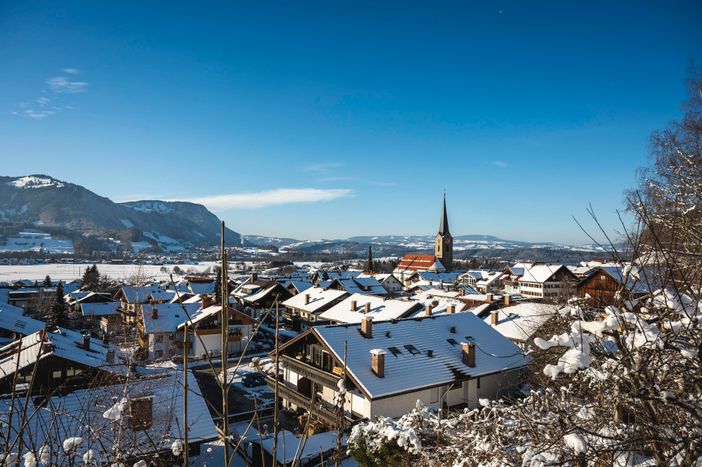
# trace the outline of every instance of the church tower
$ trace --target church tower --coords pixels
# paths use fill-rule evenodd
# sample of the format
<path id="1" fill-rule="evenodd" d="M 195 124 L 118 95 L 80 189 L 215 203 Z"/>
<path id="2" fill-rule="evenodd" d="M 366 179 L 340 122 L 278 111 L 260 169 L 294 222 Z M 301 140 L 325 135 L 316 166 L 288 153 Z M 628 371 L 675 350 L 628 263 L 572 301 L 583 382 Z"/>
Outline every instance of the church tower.
<path id="1" fill-rule="evenodd" d="M 443 206 L 439 230 L 435 238 L 435 255 L 440 261 L 447 270 L 452 270 L 453 248 L 453 239 L 449 231 L 449 227 L 447 215 L 445 194 L 444 192 Z"/>

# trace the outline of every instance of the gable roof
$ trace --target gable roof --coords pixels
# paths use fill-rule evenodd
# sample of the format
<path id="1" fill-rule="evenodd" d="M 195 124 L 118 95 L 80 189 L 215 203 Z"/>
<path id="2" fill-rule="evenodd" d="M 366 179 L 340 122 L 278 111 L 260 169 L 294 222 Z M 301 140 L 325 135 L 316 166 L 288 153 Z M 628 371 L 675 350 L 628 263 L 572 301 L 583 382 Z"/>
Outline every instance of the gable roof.
<path id="1" fill-rule="evenodd" d="M 188 316 L 183 310 L 184 306 L 191 319 L 200 309 L 200 303 L 186 303 L 182 304 L 174 303 L 163 303 L 161 304 L 147 304 L 142 306 L 141 311 L 145 334 L 160 333 L 173 333 L 177 331 L 178 326 L 188 320 Z M 157 317 L 153 319 L 153 310 L 157 310 Z"/>
<path id="2" fill-rule="evenodd" d="M 403 300 L 387 299 L 376 296 L 356 293 L 350 296 L 321 314 L 319 319 L 345 323 L 360 323 L 363 316 L 369 316 L 378 321 L 398 319 L 406 316 L 421 306 L 419 302 Z M 364 307 L 366 303 L 370 303 L 370 311 L 364 314 Z M 355 310 L 350 309 L 354 301 L 356 305 Z"/>
<path id="3" fill-rule="evenodd" d="M 23 309 L 6 303 L 0 303 L 0 329 L 2 329 L 22 335 L 26 335 L 34 333 L 43 329 L 46 327 L 46 323 L 23 315 Z"/>
<path id="4" fill-rule="evenodd" d="M 339 361 L 343 361 L 344 347 L 347 342 L 346 366 L 349 373 L 371 399 L 375 399 L 429 387 L 436 386 L 525 366 L 531 360 L 520 349 L 472 313 L 458 313 L 456 314 L 373 323 L 372 338 L 363 337 L 358 326 L 341 325 L 337 326 L 318 326 L 310 329 L 334 354 Z M 384 377 L 380 378 L 372 372 L 370 351 L 375 349 L 386 351 Z M 463 364 L 461 342 L 472 341 L 478 347 L 475 368 Z"/>
<path id="5" fill-rule="evenodd" d="M 526 282 L 530 282 L 543 283 L 549 280 L 551 277 L 562 269 L 566 270 L 569 274 L 573 274 L 564 265 L 556 264 L 535 264 L 529 268 L 525 268 L 523 274 L 519 280 Z"/>
<path id="6" fill-rule="evenodd" d="M 337 285 L 350 294 L 358 293 L 372 295 L 387 295 L 387 291 L 375 278 L 369 277 L 356 277 L 358 278 L 334 279 L 326 288 L 331 288 Z"/>
<path id="7" fill-rule="evenodd" d="M 303 292 L 292 297 L 282 303 L 285 307 L 299 309 L 309 313 L 317 313 L 324 309 L 336 300 L 349 295 L 345 290 L 328 289 L 316 286 L 307 289 Z M 307 294 L 309 297 L 309 303 L 305 304 Z"/>
<path id="8" fill-rule="evenodd" d="M 11 444 L 19 432 L 23 433 L 25 446 L 39 446 L 48 445 L 53 454 L 51 465 L 82 465 L 82 455 L 89 449 L 93 449 L 102 456 L 99 461 L 110 463 L 114 459 L 111 454 L 117 452 L 126 457 L 147 454 L 165 450 L 169 451 L 174 440 L 183 438 L 183 423 L 184 405 L 182 385 L 184 378 L 182 369 L 175 367 L 155 378 L 132 380 L 125 384 L 113 385 L 78 390 L 66 395 L 50 397 L 41 407 L 34 404 L 33 398 L 29 399 L 27 409 L 33 415 L 27 419 L 25 428 L 19 425 L 25 421 L 18 416 L 12 417 Z M 217 437 L 216 428 L 196 380 L 190 370 L 187 374 L 188 392 L 188 440 L 197 443 Z M 144 430 L 131 430 L 128 423 L 129 406 L 118 421 L 102 415 L 123 398 L 130 400 L 149 396 L 152 401 L 152 425 Z M 24 410 L 25 397 L 0 399 L 0 420 L 4 423 L 11 423 L 8 416 L 13 403 L 15 412 L 20 413 Z M 62 450 L 63 441 L 71 437 L 81 437 L 83 440 L 73 459 Z M 54 423 L 58 418 L 62 423 Z"/>
<path id="9" fill-rule="evenodd" d="M 542 326 L 551 318 L 556 315 L 557 310 L 553 305 L 531 302 L 524 302 L 511 306 L 502 308 L 493 312 L 498 314 L 498 323 L 494 328 L 506 338 L 525 342 L 531 338 L 538 330 Z M 483 320 L 490 326 L 492 317 L 489 315 Z"/>
<path id="10" fill-rule="evenodd" d="M 128 368 L 120 361 L 122 353 L 119 348 L 96 339 L 90 338 L 90 349 L 82 348 L 83 336 L 79 333 L 61 328 L 53 333 L 43 330 L 33 333 L 0 349 L 0 379 L 33 364 L 38 360 L 53 356 L 118 375 L 125 375 L 129 373 Z M 111 352 L 112 363 L 108 360 Z M 19 360 L 17 353 L 19 347 Z"/>
<path id="11" fill-rule="evenodd" d="M 394 272 L 407 271 L 428 271 L 435 267 L 438 260 L 435 255 L 419 254 L 405 254 L 397 266 Z"/>

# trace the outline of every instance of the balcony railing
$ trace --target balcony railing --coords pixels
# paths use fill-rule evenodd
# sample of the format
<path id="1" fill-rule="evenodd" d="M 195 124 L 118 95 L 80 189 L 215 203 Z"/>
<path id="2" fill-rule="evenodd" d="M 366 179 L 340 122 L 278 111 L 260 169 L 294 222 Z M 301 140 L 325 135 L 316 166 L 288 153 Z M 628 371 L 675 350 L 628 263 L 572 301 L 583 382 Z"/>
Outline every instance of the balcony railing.
<path id="1" fill-rule="evenodd" d="M 329 425 L 336 425 L 337 421 L 337 414 L 333 406 L 319 399 L 312 403 L 310 398 L 294 389 L 285 385 L 285 381 L 279 380 L 278 392 L 280 397 L 306 411 L 310 411 L 312 415 L 320 419 L 325 423 Z M 268 375 L 266 377 L 269 388 L 274 389 L 275 385 L 275 381 L 272 376 Z M 346 417 L 347 421 L 351 421 Z"/>
<path id="2" fill-rule="evenodd" d="M 289 369 L 313 381 L 332 388 L 337 388 L 338 377 L 301 360 L 285 355 L 280 355 L 281 365 L 284 369 Z"/>

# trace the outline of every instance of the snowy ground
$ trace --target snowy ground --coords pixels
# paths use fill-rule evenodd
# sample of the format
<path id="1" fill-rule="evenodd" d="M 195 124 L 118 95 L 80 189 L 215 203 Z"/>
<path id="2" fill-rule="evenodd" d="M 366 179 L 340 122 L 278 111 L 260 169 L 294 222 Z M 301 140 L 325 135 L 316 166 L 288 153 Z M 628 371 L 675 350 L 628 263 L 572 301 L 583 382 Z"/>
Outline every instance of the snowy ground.
<path id="1" fill-rule="evenodd" d="M 88 264 L 40 264 L 36 265 L 0 265 L 0 281 L 10 281 L 23 279 L 34 280 L 43 280 L 47 274 L 54 280 L 68 281 L 81 278 Z M 113 264 L 97 264 L 99 272 L 113 279 L 123 279 L 139 274 L 154 278 L 158 280 L 167 279 L 175 264 L 157 265 Z M 176 265 L 183 271 L 201 272 L 213 266 L 215 262 L 204 262 L 196 265 L 186 264 Z M 167 272 L 162 272 L 160 268 L 165 268 Z"/>

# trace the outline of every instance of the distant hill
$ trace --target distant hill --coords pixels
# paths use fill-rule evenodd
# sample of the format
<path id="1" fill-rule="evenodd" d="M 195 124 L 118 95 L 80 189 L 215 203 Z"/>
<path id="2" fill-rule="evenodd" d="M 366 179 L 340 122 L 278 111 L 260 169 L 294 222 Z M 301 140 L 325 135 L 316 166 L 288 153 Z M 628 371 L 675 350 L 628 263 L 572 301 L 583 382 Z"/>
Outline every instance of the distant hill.
<path id="1" fill-rule="evenodd" d="M 30 229 L 50 232 L 55 236 L 65 236 L 72 239 L 74 244 L 91 243 L 94 249 L 104 249 L 119 251 L 129 250 L 136 251 L 146 249 L 163 252 L 187 251 L 189 247 L 212 247 L 218 245 L 220 233 L 220 220 L 202 205 L 186 202 L 171 202 L 151 200 L 116 203 L 81 186 L 44 175 L 30 175 L 19 177 L 0 176 L 0 226 L 5 239 L 22 229 Z M 226 242 L 231 245 L 241 245 L 242 237 L 228 228 L 225 233 Z"/>

